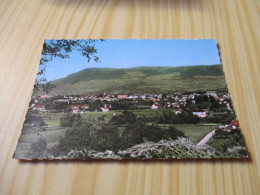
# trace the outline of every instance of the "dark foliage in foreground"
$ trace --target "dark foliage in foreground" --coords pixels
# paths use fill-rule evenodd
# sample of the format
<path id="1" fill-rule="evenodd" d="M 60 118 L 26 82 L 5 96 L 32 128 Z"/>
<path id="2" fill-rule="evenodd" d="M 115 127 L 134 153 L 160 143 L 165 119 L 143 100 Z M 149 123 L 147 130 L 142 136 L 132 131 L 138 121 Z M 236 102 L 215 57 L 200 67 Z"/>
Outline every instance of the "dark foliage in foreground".
<path id="1" fill-rule="evenodd" d="M 160 128 L 157 124 L 147 125 L 144 117 L 137 118 L 137 116 L 131 112 L 124 111 L 122 115 L 117 116 L 107 123 L 103 122 L 103 123 L 93 119 L 82 119 L 74 115 L 66 115 L 60 120 L 64 122 L 68 121 L 72 121 L 72 126 L 66 130 L 65 136 L 61 139 L 59 144 L 53 147 L 50 151 L 51 154 L 56 155 L 64 155 L 73 150 L 81 150 L 86 149 L 90 150 L 101 151 L 110 150 L 115 152 L 126 149 L 138 144 L 148 141 L 157 142 L 163 139 L 169 139 L 174 140 L 180 137 L 184 137 L 184 133 L 171 126 L 167 129 Z"/>
<path id="2" fill-rule="evenodd" d="M 117 153 L 108 150 L 101 152 L 89 149 L 73 150 L 61 156 L 54 155 L 49 153 L 48 156 L 49 159 L 79 159 L 83 160 L 86 159 L 182 159 L 201 158 L 205 159 L 214 158 L 230 158 L 247 157 L 246 147 L 235 147 L 231 148 L 226 152 L 222 153 L 216 149 L 208 145 L 197 145 L 186 138 L 179 138 L 176 140 L 161 140 L 158 142 L 145 142 L 141 144 L 138 144 L 132 147 L 122 151 L 118 151 Z"/>
<path id="3" fill-rule="evenodd" d="M 238 154 L 236 155 L 246 156 L 248 155 L 247 152 L 243 139 L 243 137 L 240 131 L 238 130 L 232 130 L 229 132 L 228 132 L 220 129 L 215 131 L 215 134 L 212 139 L 207 144 L 215 148 L 216 148 L 216 154 L 221 157 L 225 156 L 226 154 L 233 153 Z"/>
<path id="4" fill-rule="evenodd" d="M 43 157 L 45 154 L 46 156 L 47 148 L 47 144 L 46 139 L 42 138 L 41 137 L 38 141 L 31 144 L 31 151 L 29 155 L 32 155 L 35 159 Z"/>

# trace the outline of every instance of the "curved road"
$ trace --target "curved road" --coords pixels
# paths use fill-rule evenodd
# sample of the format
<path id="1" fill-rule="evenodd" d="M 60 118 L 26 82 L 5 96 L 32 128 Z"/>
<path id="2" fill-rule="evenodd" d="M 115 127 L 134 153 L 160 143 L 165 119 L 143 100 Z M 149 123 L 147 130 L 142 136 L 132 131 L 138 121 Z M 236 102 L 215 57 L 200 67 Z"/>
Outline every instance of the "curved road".
<path id="1" fill-rule="evenodd" d="M 214 129 L 214 130 L 207 134 L 197 145 L 202 145 L 206 144 L 211 137 L 215 134 L 216 129 Z"/>

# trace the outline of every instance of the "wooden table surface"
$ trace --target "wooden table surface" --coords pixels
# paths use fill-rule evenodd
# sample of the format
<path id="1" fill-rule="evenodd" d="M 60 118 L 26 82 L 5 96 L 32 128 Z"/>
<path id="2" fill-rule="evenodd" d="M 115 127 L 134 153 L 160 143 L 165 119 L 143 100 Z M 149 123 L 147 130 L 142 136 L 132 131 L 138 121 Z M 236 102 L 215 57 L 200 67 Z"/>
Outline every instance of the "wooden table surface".
<path id="1" fill-rule="evenodd" d="M 114 194 L 208 194 L 260 194 L 260 81 L 260 0 L 131 0 L 0 0 L 0 156 L 0 194 Z M 15 149 L 29 101 L 40 57 L 43 40 L 47 38 L 114 38 L 118 39 L 133 38 L 139 39 L 176 38 L 190 39 L 213 38 L 219 43 L 221 58 L 228 85 L 250 155 L 250 160 L 218 160 L 176 161 L 138 161 L 120 162 L 116 161 L 60 162 L 24 162 L 12 159 L 12 154 Z"/>

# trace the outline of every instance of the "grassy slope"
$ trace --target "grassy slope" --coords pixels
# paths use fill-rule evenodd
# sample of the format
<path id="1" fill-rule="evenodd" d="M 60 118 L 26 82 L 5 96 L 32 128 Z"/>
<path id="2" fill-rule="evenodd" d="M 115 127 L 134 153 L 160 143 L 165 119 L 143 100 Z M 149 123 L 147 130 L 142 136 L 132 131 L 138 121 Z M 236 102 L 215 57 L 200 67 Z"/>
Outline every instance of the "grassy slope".
<path id="1" fill-rule="evenodd" d="M 89 68 L 73 74 L 69 75 L 65 78 L 53 81 L 56 86 L 51 92 L 53 94 L 76 94 L 99 94 L 105 92 L 113 94 L 142 94 L 144 93 L 155 94 L 191 91 L 205 91 L 209 90 L 222 91 L 227 91 L 223 72 L 220 65 L 214 65 L 210 66 L 199 66 L 177 67 L 140 67 L 125 69 L 99 68 Z M 39 91 L 35 93 L 38 95 L 43 92 Z"/>

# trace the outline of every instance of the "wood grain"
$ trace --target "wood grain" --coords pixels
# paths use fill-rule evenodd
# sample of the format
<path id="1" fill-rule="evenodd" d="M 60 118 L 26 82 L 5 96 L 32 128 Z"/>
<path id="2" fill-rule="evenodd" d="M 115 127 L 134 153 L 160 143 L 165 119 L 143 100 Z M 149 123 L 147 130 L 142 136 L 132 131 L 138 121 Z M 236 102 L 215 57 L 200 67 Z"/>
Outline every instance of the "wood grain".
<path id="1" fill-rule="evenodd" d="M 254 0 L 160 0 L 36 0 L 0 0 L 0 133 L 0 194 L 214 194 L 260 194 L 260 105 L 260 54 L 260 30 L 259 26 L 260 10 L 260 0 Z M 115 161 L 63 162 L 24 162 L 11 159 L 16 145 L 30 98 L 40 56 L 43 38 L 133 38 L 137 39 L 178 38 L 190 39 L 215 38 L 219 44 L 222 62 L 229 88 L 250 155 L 250 160 L 246 161 L 237 160 L 193 161 L 148 161 L 140 162 L 136 161 L 120 162 Z"/>

